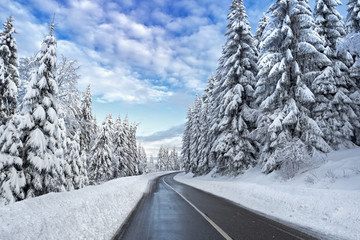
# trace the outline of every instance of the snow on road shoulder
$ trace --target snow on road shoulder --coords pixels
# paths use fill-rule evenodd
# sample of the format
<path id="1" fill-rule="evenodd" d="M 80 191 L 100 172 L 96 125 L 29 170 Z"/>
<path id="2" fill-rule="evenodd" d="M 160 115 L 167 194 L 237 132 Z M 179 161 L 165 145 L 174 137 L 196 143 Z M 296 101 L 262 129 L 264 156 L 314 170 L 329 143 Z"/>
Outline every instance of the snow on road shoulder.
<path id="1" fill-rule="evenodd" d="M 97 186 L 89 186 L 79 190 L 68 192 L 56 193 L 52 193 L 0 207 L 0 239 L 98 239 L 111 239 L 111 238 L 138 202 L 147 188 L 149 181 L 159 176 L 166 174 L 166 172 L 160 172 L 139 176 L 119 178 Z"/>
<path id="2" fill-rule="evenodd" d="M 256 168 L 249 170 L 245 174 L 235 178 L 227 177 L 221 177 L 213 178 L 210 174 L 206 176 L 193 178 L 191 174 L 186 174 L 182 173 L 175 176 L 175 180 L 228 199 L 240 204 L 246 207 L 276 218 L 299 225 L 335 239 L 360 239 L 360 148 L 338 151 L 327 154 L 325 163 L 301 173 L 294 178 L 286 181 L 282 180 L 277 173 L 266 175 L 260 173 L 260 169 Z"/>

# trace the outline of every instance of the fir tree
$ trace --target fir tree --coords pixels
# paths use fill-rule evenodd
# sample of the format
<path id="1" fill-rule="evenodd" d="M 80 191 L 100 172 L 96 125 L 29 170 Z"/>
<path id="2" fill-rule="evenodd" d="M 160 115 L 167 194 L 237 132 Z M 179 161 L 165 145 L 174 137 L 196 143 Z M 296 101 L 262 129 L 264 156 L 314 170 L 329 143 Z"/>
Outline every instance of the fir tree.
<path id="1" fill-rule="evenodd" d="M 124 176 L 126 175 L 125 170 L 125 163 L 126 161 L 124 149 L 125 143 L 125 134 L 123 130 L 123 126 L 122 125 L 120 115 L 115 122 L 114 131 L 114 155 L 113 160 L 114 176 L 115 178 L 119 177 Z"/>
<path id="2" fill-rule="evenodd" d="M 311 79 L 321 73 L 320 69 L 331 65 L 331 61 L 321 52 L 324 48 L 319 36 L 314 30 L 314 22 L 311 15 L 311 10 L 307 2 L 298 0 L 288 1 L 277 0 L 270 8 L 269 12 L 271 16 L 262 38 L 259 65 L 258 81 L 255 95 L 260 106 L 260 114 L 257 124 L 257 139 L 263 139 L 260 160 L 262 164 L 262 171 L 266 173 L 281 168 L 282 162 L 279 156 L 289 143 L 300 140 L 305 144 L 308 155 L 317 150 L 324 152 L 330 151 L 329 145 L 324 141 L 322 131 L 310 116 L 310 107 L 316 100 L 310 89 Z"/>
<path id="3" fill-rule="evenodd" d="M 190 137 L 192 125 L 191 126 L 192 120 L 192 107 L 190 106 L 188 107 L 187 116 L 187 120 L 185 126 L 185 128 L 182 139 L 182 149 L 181 154 L 182 164 L 186 173 L 188 173 L 190 170 L 191 165 L 190 164 L 191 159 L 190 154 L 190 148 L 191 144 Z"/>
<path id="4" fill-rule="evenodd" d="M 254 39 L 252 35 L 243 4 L 242 0 L 234 0 L 230 7 L 230 12 L 228 15 L 229 22 L 226 33 L 227 41 L 223 48 L 223 52 L 218 69 L 217 76 L 218 82 L 214 90 L 216 109 L 218 109 L 217 114 L 217 119 L 216 136 L 212 150 L 216 156 L 216 164 L 218 172 L 223 173 L 239 174 L 245 169 L 255 164 L 255 149 L 249 135 L 251 129 L 252 111 L 249 106 L 252 99 L 254 88 L 256 82 L 255 78 L 257 71 L 256 61 L 257 51 L 254 45 Z"/>
<path id="5" fill-rule="evenodd" d="M 211 120 L 210 109 L 213 96 L 213 91 L 215 84 L 215 78 L 213 74 L 212 74 L 208 81 L 208 84 L 203 95 L 202 94 L 202 99 L 203 105 L 202 103 L 201 117 L 200 121 L 201 125 L 200 128 L 201 136 L 199 140 L 199 145 L 198 150 L 200 154 L 199 157 L 199 161 L 197 170 L 197 174 L 201 175 L 206 174 L 216 165 L 213 163 L 209 162 L 209 158 L 211 146 L 211 142 L 213 139 L 210 133 L 210 128 Z"/>
<path id="6" fill-rule="evenodd" d="M 349 0 L 347 4 L 348 6 L 348 12 L 346 25 L 348 33 L 360 33 L 360 2 L 357 0 Z"/>
<path id="7" fill-rule="evenodd" d="M 269 18 L 264 12 L 263 15 L 260 19 L 257 27 L 256 32 L 254 36 L 255 41 L 255 45 L 258 50 L 260 50 L 260 44 L 262 37 L 264 31 L 266 27 L 269 20 Z"/>
<path id="8" fill-rule="evenodd" d="M 89 179 L 91 184 L 99 183 L 107 181 L 113 178 L 113 167 L 112 163 L 113 153 L 113 148 L 112 133 L 113 129 L 111 128 L 112 122 L 111 118 L 109 115 L 104 121 L 100 132 L 95 142 L 95 144 L 92 150 L 91 164 L 89 168 L 88 173 Z"/>
<path id="9" fill-rule="evenodd" d="M 19 130 L 20 116 L 15 114 L 12 119 L 8 123 L 5 132 L 1 135 L 0 140 L 0 206 L 6 204 L 12 203 L 16 201 L 23 200 L 25 196 L 24 188 L 26 183 L 23 169 L 23 165 L 22 154 L 23 144 L 20 138 L 21 134 Z"/>
<path id="10" fill-rule="evenodd" d="M 19 80 L 19 73 L 17 68 L 19 64 L 17 57 L 17 44 L 15 39 L 13 35 L 16 33 L 13 23 L 14 19 L 10 16 L 7 20 L 7 22 L 3 24 L 4 32 L 0 33 L 0 126 L 5 124 L 10 120 L 12 116 L 15 112 L 17 107 L 17 103 Z"/>
<path id="11" fill-rule="evenodd" d="M 43 41 L 40 52 L 36 55 L 37 69 L 33 74 L 24 97 L 24 104 L 22 112 L 22 122 L 20 126 L 23 134 L 21 138 L 24 144 L 23 152 L 24 168 L 26 179 L 26 184 L 25 189 L 27 198 L 40 195 L 51 192 L 61 191 L 65 190 L 63 167 L 62 163 L 63 151 L 61 144 L 64 141 L 61 138 L 58 113 L 58 101 L 56 97 L 58 89 L 54 72 L 56 65 L 56 40 L 53 35 L 54 29 L 54 24 L 51 24 L 50 33 Z"/>
<path id="12" fill-rule="evenodd" d="M 66 142 L 67 148 L 67 150 L 66 159 L 69 164 L 70 168 L 70 174 L 68 174 L 68 181 L 70 181 L 68 184 L 68 189 L 70 190 L 75 189 L 79 189 L 87 185 L 88 184 L 88 180 L 86 166 L 86 159 L 84 159 L 84 155 L 80 156 L 80 147 L 79 142 L 80 136 L 80 132 L 76 132 L 74 136 L 72 137 L 68 137 Z"/>
<path id="13" fill-rule="evenodd" d="M 193 111 L 190 134 L 190 169 L 192 173 L 196 173 L 197 171 L 200 156 L 199 147 L 200 140 L 201 134 L 201 128 L 200 130 L 201 124 L 201 118 L 202 102 L 200 98 L 196 95 L 196 98 L 194 104 Z"/>
<path id="14" fill-rule="evenodd" d="M 94 129 L 94 119 L 92 113 L 92 106 L 91 108 L 92 101 L 92 97 L 90 87 L 90 85 L 88 85 L 86 93 L 82 103 L 81 114 L 81 120 L 82 118 L 81 125 L 80 146 L 80 150 L 85 152 L 88 153 L 90 152 L 92 146 L 92 142 L 96 135 L 95 136 Z"/>

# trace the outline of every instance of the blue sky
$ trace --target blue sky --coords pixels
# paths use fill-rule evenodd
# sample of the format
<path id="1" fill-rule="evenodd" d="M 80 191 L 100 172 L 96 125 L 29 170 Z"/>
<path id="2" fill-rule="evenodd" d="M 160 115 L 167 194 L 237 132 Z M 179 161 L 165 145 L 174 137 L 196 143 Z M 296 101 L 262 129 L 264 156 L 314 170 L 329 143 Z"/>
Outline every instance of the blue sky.
<path id="1" fill-rule="evenodd" d="M 224 35 L 227 22 L 226 18 L 231 0 L 183 0 L 179 1 L 163 0 L 123 0 L 119 1 L 101 0 L 0 0 L 0 19 L 3 23 L 10 14 L 14 16 L 20 57 L 32 55 L 38 51 L 42 40 L 48 33 L 48 24 L 55 12 L 57 25 L 55 35 L 58 41 L 58 57 L 62 54 L 69 59 L 78 60 L 81 77 L 78 88 L 84 90 L 90 83 L 93 95 L 93 111 L 100 123 L 110 111 L 114 117 L 128 115 L 130 120 L 139 122 L 138 135 L 148 153 L 155 155 L 161 144 L 181 148 L 181 127 L 185 122 L 187 107 L 193 100 L 196 93 L 201 94 L 211 73 L 216 71 L 217 63 L 225 39 Z M 274 0 L 245 0 L 244 2 L 253 31 L 255 30 L 257 23 L 262 14 Z M 340 10 L 344 17 L 346 7 L 342 6 Z"/>

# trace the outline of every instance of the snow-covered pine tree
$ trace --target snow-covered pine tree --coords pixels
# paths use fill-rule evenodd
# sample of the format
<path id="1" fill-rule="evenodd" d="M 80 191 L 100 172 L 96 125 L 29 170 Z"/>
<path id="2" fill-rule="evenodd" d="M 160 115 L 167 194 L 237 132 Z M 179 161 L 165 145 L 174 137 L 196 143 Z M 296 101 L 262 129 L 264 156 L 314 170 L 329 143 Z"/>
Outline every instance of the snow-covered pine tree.
<path id="1" fill-rule="evenodd" d="M 0 126 L 5 124 L 9 121 L 16 110 L 17 106 L 19 79 L 18 64 L 19 66 L 17 55 L 17 45 L 16 40 L 13 35 L 16 33 L 13 22 L 14 20 L 11 15 L 7 20 L 7 22 L 3 24 L 4 31 L 0 33 Z"/>
<path id="2" fill-rule="evenodd" d="M 131 175 L 138 175 L 139 173 L 139 163 L 140 165 L 139 158 L 137 148 L 136 133 L 138 124 L 134 122 L 130 125 L 129 134 L 129 142 L 130 156 L 131 162 L 130 160 L 131 166 L 130 164 L 133 174 Z"/>
<path id="3" fill-rule="evenodd" d="M 359 118 L 352 109 L 353 103 L 350 96 L 356 89 L 356 85 L 350 80 L 348 66 L 351 66 L 352 61 L 351 56 L 348 52 L 338 54 L 337 49 L 337 45 L 346 34 L 344 24 L 341 15 L 337 12 L 336 7 L 342 3 L 336 0 L 317 0 L 314 12 L 316 26 L 316 30 L 324 42 L 324 53 L 332 62 L 331 66 L 326 66 L 320 75 L 317 76 L 312 84 L 312 89 L 316 98 L 316 103 L 312 112 L 312 116 L 316 121 L 323 133 L 326 141 L 332 148 L 337 149 L 343 146 L 349 147 L 354 145 L 350 140 L 354 135 L 355 126 L 360 126 Z"/>
<path id="4" fill-rule="evenodd" d="M 188 107 L 187 116 L 187 120 L 185 124 L 185 128 L 182 139 L 182 143 L 181 158 L 182 164 L 185 171 L 187 173 L 191 170 L 190 167 L 191 167 L 190 163 L 191 159 L 190 154 L 190 146 L 191 144 L 190 137 L 192 126 L 192 107 L 190 104 Z"/>
<path id="5" fill-rule="evenodd" d="M 61 130 L 59 124 L 57 91 L 58 91 L 57 83 L 55 79 L 56 55 L 56 40 L 54 34 L 54 24 L 50 25 L 50 34 L 43 41 L 41 49 L 36 56 L 37 68 L 33 74 L 25 95 L 20 126 L 22 133 L 22 140 L 24 145 L 23 152 L 24 170 L 26 178 L 26 184 L 25 189 L 27 198 L 40 195 L 51 192 L 61 191 L 65 190 L 62 161 L 59 157 L 63 151 L 61 145 L 62 141 L 60 133 Z"/>
<path id="6" fill-rule="evenodd" d="M 90 85 L 88 85 L 86 93 L 82 103 L 81 111 L 82 117 L 81 125 L 80 146 L 80 150 L 89 153 L 91 149 L 92 145 L 93 144 L 91 144 L 95 137 L 93 124 L 94 124 L 91 105 L 92 103 L 92 97 L 91 92 Z"/>
<path id="7" fill-rule="evenodd" d="M 86 165 L 86 159 L 82 158 L 84 157 L 80 155 L 80 143 L 79 145 L 80 137 L 80 133 L 78 130 L 73 137 L 68 137 L 66 141 L 67 149 L 66 159 L 70 167 L 70 170 L 71 174 L 68 174 L 67 179 L 69 182 L 67 185 L 69 190 L 82 188 L 88 184 L 88 181 Z"/>
<path id="8" fill-rule="evenodd" d="M 258 50 L 260 50 L 259 48 L 263 33 L 269 20 L 269 17 L 265 14 L 267 13 L 263 13 L 263 15 L 260 19 L 254 36 L 255 41 L 255 45 Z"/>
<path id="9" fill-rule="evenodd" d="M 360 2 L 357 0 L 349 0 L 347 6 L 348 4 L 346 24 L 348 35 L 344 41 L 343 48 L 351 53 L 353 59 L 353 63 L 349 70 L 350 70 L 350 74 L 351 80 L 355 82 L 357 86 L 357 90 L 351 96 L 352 100 L 356 106 L 356 113 L 358 117 L 360 114 Z M 354 142 L 360 146 L 360 129 L 358 126 L 355 130 L 355 135 Z"/>
<path id="10" fill-rule="evenodd" d="M 171 170 L 180 170 L 178 155 L 177 150 L 176 152 L 176 148 L 175 145 L 170 153 L 170 157 L 169 155 L 171 167 L 170 171 Z"/>
<path id="11" fill-rule="evenodd" d="M 346 25 L 348 33 L 360 33 L 360 2 L 357 0 L 349 0 L 347 4 L 348 6 L 347 12 L 348 10 L 348 12 Z"/>
<path id="12" fill-rule="evenodd" d="M 324 67 L 331 65 L 331 61 L 322 53 L 323 47 L 319 36 L 314 30 L 314 21 L 311 14 L 311 10 L 307 2 L 303 0 L 295 0 L 289 1 L 277 0 L 270 8 L 269 13 L 271 14 L 268 24 L 265 29 L 260 46 L 259 67 L 258 80 L 255 95 L 260 106 L 260 115 L 257 122 L 257 139 L 263 139 L 260 160 L 263 172 L 268 173 L 281 167 L 282 163 L 279 157 L 288 144 L 301 140 L 306 146 L 307 154 L 311 154 L 316 150 L 324 152 L 330 151 L 329 145 L 324 141 L 322 131 L 311 117 L 309 109 L 316 99 L 310 89 L 310 78 L 305 74 L 316 75 Z"/>
<path id="13" fill-rule="evenodd" d="M 227 41 L 223 48 L 223 52 L 220 61 L 217 74 L 218 82 L 214 90 L 215 100 L 217 112 L 217 124 L 215 140 L 212 149 L 216 157 L 216 161 L 217 171 L 222 174 L 230 173 L 236 175 L 256 163 L 255 156 L 256 151 L 249 136 L 249 132 L 251 128 L 253 112 L 249 106 L 251 101 L 256 81 L 255 77 L 257 73 L 257 52 L 245 10 L 242 0 L 233 0 L 228 17 L 229 21 L 226 34 Z"/>
<path id="14" fill-rule="evenodd" d="M 130 127 L 129 123 L 128 116 L 126 116 L 123 122 L 123 126 L 122 127 L 124 135 L 124 144 L 123 148 L 124 160 L 125 169 L 124 170 L 125 176 L 132 176 L 135 174 L 135 170 L 134 163 L 132 157 L 133 157 L 132 152 Z"/>
<path id="15" fill-rule="evenodd" d="M 110 115 L 103 121 L 102 127 L 98 136 L 92 149 L 91 165 L 89 166 L 88 173 L 90 183 L 93 184 L 104 182 L 109 180 L 113 178 L 113 168 L 112 164 L 113 152 L 112 130 L 112 121 Z"/>
<path id="16" fill-rule="evenodd" d="M 138 146 L 138 157 L 139 161 L 138 159 L 139 165 L 139 174 L 143 174 L 147 172 L 148 172 L 147 159 L 146 153 L 144 148 L 140 143 Z"/>
<path id="17" fill-rule="evenodd" d="M 198 175 L 208 174 L 215 165 L 213 162 L 209 162 L 209 158 L 211 146 L 211 142 L 213 139 L 210 133 L 210 129 L 209 127 L 211 123 L 211 119 L 210 110 L 213 94 L 212 94 L 215 84 L 215 78 L 212 73 L 208 81 L 207 87 L 204 92 L 202 96 L 202 103 L 203 101 L 202 107 L 200 123 L 201 123 L 200 129 L 201 133 L 201 136 L 199 140 L 199 145 L 198 150 L 200 154 L 199 157 L 199 161 L 197 171 L 196 171 Z"/>
<path id="18" fill-rule="evenodd" d="M 114 129 L 114 149 L 113 160 L 114 178 L 121 177 L 126 175 L 126 173 L 124 172 L 126 164 L 126 160 L 124 148 L 125 146 L 125 134 L 123 130 L 123 126 L 122 125 L 120 115 L 115 122 Z"/>
<path id="19" fill-rule="evenodd" d="M 21 134 L 19 130 L 20 116 L 15 114 L 12 118 L 8 123 L 3 135 L 0 136 L 0 202 L 0 206 L 6 204 L 12 203 L 16 201 L 23 200 L 25 197 L 24 187 L 26 182 L 25 177 L 23 170 L 23 165 L 22 154 L 23 144 L 21 140 Z"/>
<path id="20" fill-rule="evenodd" d="M 190 168 L 192 173 L 196 173 L 197 171 L 200 156 L 199 147 L 201 135 L 202 135 L 201 130 L 201 120 L 202 102 L 200 98 L 196 94 L 196 98 L 194 102 L 193 112 L 191 125 L 190 136 Z"/>

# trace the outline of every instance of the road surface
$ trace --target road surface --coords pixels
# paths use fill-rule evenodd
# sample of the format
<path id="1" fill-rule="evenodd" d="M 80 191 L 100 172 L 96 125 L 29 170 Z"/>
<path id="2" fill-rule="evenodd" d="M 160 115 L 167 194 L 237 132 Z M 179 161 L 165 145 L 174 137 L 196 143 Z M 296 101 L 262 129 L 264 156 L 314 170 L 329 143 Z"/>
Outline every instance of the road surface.
<path id="1" fill-rule="evenodd" d="M 235 239 L 257 240 L 266 239 L 279 239 L 283 240 L 290 239 L 303 239 L 310 240 L 316 238 L 300 231 L 277 222 L 243 208 L 235 203 L 180 183 L 173 180 L 176 173 L 163 176 L 156 179 L 151 183 L 149 190 L 140 201 L 136 208 L 117 233 L 113 239 L 138 240 L 188 240 Z"/>

